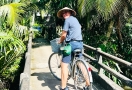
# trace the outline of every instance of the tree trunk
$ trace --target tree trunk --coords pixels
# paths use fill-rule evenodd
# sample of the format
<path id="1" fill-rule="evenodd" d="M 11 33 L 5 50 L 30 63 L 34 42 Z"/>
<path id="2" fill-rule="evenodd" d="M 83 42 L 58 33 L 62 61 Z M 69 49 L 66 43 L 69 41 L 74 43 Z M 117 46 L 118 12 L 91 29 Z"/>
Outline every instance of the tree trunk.
<path id="1" fill-rule="evenodd" d="M 113 20 L 111 21 L 110 22 L 107 33 L 106 34 L 106 39 L 103 43 L 105 46 L 107 44 L 108 40 L 109 39 L 112 32 L 113 28 L 114 21 Z"/>
<path id="2" fill-rule="evenodd" d="M 116 30 L 118 37 L 119 41 L 123 42 L 121 41 L 123 41 L 121 31 L 121 25 L 120 16 L 118 14 L 118 18 Z"/>

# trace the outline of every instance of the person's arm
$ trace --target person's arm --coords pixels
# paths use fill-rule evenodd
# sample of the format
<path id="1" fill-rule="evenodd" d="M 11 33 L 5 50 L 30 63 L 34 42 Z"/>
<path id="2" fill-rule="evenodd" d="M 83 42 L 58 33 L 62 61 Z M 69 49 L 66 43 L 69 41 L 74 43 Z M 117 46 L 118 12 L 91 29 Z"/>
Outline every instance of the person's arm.
<path id="1" fill-rule="evenodd" d="M 68 32 L 63 30 L 61 35 L 59 43 L 61 43 L 65 40 L 67 33 Z"/>

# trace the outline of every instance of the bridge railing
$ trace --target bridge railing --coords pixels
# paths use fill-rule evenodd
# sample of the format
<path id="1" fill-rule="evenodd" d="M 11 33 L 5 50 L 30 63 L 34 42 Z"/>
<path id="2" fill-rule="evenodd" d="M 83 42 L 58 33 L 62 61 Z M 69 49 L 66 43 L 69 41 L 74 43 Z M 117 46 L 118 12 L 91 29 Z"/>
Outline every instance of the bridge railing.
<path id="1" fill-rule="evenodd" d="M 115 56 L 109 54 L 102 51 L 101 50 L 100 48 L 94 48 L 90 46 L 84 44 L 84 56 L 87 58 L 97 66 L 99 67 L 97 68 L 93 67 L 93 74 L 94 80 L 95 78 L 98 82 L 99 83 L 100 83 L 102 87 L 103 85 L 106 90 L 125 90 L 120 86 L 118 85 L 104 74 L 104 70 L 108 72 L 112 75 L 114 76 L 123 82 L 123 84 L 125 84 L 127 86 L 132 87 L 132 80 L 113 69 L 103 63 L 103 61 L 104 59 L 102 58 L 108 58 L 104 60 L 111 60 L 124 67 L 128 69 L 131 69 L 132 71 L 132 63 L 126 61 Z M 88 50 L 86 49 L 90 50 L 95 53 L 95 56 L 94 57 L 90 56 L 89 55 L 85 53 L 85 49 Z"/>
<path id="2" fill-rule="evenodd" d="M 32 32 L 31 34 L 30 32 L 29 37 L 27 48 L 27 51 L 25 55 L 25 60 L 26 58 L 25 63 L 25 65 L 23 73 L 21 73 L 20 77 L 19 86 L 19 90 L 30 90 L 30 67 L 31 59 L 31 55 L 32 41 Z"/>

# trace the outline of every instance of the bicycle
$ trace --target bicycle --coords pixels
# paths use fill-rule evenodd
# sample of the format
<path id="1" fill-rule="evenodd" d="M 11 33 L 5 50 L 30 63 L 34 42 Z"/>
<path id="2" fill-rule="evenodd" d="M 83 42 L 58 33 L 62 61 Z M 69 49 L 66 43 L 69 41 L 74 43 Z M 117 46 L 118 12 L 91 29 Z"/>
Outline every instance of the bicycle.
<path id="1" fill-rule="evenodd" d="M 92 90 L 93 90 L 92 87 L 93 80 L 91 72 L 91 68 L 89 67 L 84 59 L 85 58 L 80 58 L 79 55 L 79 53 L 83 52 L 79 49 L 75 49 L 73 52 L 72 58 L 71 62 L 68 67 L 69 71 L 68 79 L 72 78 L 74 81 L 74 85 L 76 90 L 86 90 L 88 89 L 85 89 L 86 85 L 86 79 L 90 81 L 89 82 L 90 85 L 88 90 Z M 61 65 L 60 65 L 62 58 L 62 53 L 60 52 L 56 53 L 52 53 L 49 58 L 48 63 L 48 64 L 50 71 L 55 78 L 60 81 L 61 81 L 61 72 L 60 68 L 61 70 Z"/>

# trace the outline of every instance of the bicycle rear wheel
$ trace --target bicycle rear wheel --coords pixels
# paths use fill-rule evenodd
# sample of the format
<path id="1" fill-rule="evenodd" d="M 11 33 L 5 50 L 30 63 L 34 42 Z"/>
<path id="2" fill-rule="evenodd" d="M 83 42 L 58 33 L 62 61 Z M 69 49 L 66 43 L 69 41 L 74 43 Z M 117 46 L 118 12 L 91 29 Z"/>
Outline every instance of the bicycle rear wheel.
<path id="1" fill-rule="evenodd" d="M 91 73 L 90 69 L 91 70 L 86 63 L 86 62 L 80 59 L 76 61 L 74 67 L 74 74 L 73 72 L 74 78 L 74 85 L 76 89 L 77 90 L 87 90 L 86 87 L 87 86 L 89 85 L 88 90 L 93 90 L 92 87 L 92 82 L 93 82 Z"/>
<path id="2" fill-rule="evenodd" d="M 49 58 L 48 64 L 50 71 L 55 78 L 60 81 L 61 79 L 61 64 L 60 66 L 61 63 L 62 55 L 60 55 L 57 53 L 52 53 Z"/>

